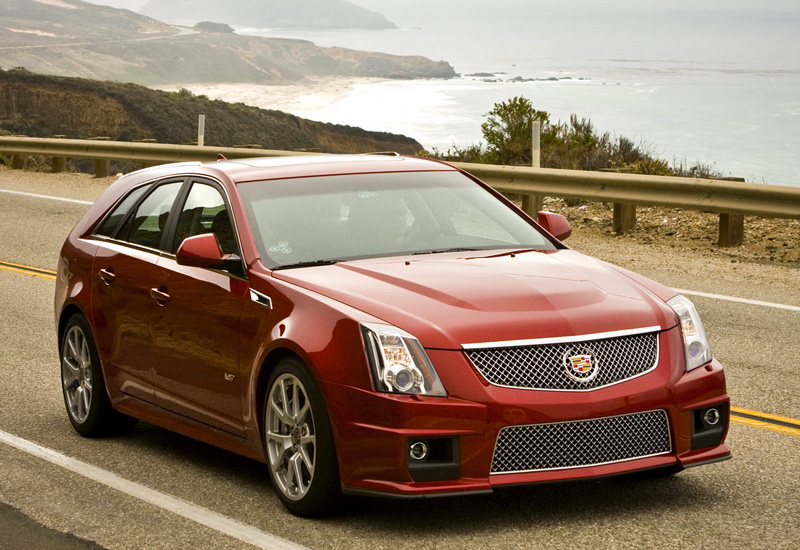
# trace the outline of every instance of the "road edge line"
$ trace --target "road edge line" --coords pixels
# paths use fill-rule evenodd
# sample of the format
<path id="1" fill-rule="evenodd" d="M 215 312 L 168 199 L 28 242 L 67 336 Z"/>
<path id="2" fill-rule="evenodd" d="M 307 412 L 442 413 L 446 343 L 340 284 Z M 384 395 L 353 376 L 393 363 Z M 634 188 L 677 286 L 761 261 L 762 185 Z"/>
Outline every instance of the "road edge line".
<path id="1" fill-rule="evenodd" d="M 94 203 L 91 201 L 79 200 L 53 196 L 20 191 L 4 189 L 0 189 L 0 192 L 14 194 L 28 197 L 44 199 L 86 205 L 91 205 Z"/>
<path id="2" fill-rule="evenodd" d="M 18 450 L 46 461 L 144 502 L 150 504 L 250 545 L 266 550 L 307 550 L 304 547 L 194 504 L 152 489 L 133 481 L 121 477 L 109 471 L 69 457 L 58 452 L 0 430 L 0 442 Z"/>

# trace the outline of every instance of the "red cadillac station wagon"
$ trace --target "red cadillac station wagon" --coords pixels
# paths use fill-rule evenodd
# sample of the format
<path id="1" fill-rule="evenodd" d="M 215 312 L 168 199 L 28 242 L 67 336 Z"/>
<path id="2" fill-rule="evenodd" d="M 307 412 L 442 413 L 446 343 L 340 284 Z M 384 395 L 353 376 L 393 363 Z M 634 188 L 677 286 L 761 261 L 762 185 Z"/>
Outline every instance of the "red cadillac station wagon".
<path id="1" fill-rule="evenodd" d="M 672 290 L 636 274 L 583 255 L 562 244 L 572 229 L 563 216 L 542 211 L 534 221 L 498 193 L 467 173 L 438 161 L 387 155 L 309 155 L 164 165 L 126 175 L 110 186 L 68 236 L 60 255 L 55 304 L 64 398 L 70 422 L 81 435 L 91 437 L 128 431 L 140 419 L 266 463 L 278 495 L 292 513 L 307 516 L 324 514 L 341 494 L 409 497 L 490 492 L 496 487 L 643 472 L 666 474 L 731 457 L 725 443 L 730 407 L 722 365 L 713 359 L 702 323 L 692 303 Z"/>

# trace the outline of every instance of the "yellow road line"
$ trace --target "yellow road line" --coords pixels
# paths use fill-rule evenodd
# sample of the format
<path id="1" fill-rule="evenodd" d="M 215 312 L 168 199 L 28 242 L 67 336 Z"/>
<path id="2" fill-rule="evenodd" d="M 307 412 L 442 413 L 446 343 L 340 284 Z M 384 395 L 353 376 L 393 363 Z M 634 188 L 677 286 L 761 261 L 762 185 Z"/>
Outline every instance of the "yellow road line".
<path id="1" fill-rule="evenodd" d="M 731 422 L 735 423 L 777 432 L 786 435 L 790 435 L 800 437 L 800 429 L 796 429 L 747 418 L 740 417 L 733 415 L 731 417 Z"/>
<path id="2" fill-rule="evenodd" d="M 800 437 L 800 420 L 790 418 L 772 414 L 749 410 L 737 407 L 731 407 L 731 421 L 737 423 L 769 430 L 774 431 L 788 435 L 792 435 Z"/>
<path id="3" fill-rule="evenodd" d="M 0 269 L 8 271 L 45 279 L 50 280 L 56 280 L 56 272 L 54 271 L 42 269 L 4 261 L 0 261 Z"/>
<path id="4" fill-rule="evenodd" d="M 760 412 L 732 406 L 730 410 L 734 413 L 744 414 L 758 416 L 763 418 L 796 425 L 800 430 L 800 420 L 790 418 L 767 413 Z"/>

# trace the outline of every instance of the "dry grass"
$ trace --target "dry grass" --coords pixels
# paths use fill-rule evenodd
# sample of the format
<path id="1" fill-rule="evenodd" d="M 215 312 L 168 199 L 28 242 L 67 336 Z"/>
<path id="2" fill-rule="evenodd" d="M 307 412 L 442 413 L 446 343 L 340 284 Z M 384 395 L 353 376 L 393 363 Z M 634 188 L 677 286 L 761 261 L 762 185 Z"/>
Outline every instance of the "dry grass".
<path id="1" fill-rule="evenodd" d="M 744 228 L 744 243 L 739 247 L 723 248 L 717 246 L 719 215 L 688 210 L 654 207 L 637 207 L 637 223 L 635 229 L 622 235 L 616 235 L 612 228 L 612 205 L 605 203 L 583 203 L 576 206 L 569 206 L 561 199 L 545 198 L 545 209 L 564 214 L 573 226 L 575 233 L 579 232 L 642 244 L 656 244 L 695 252 L 702 255 L 729 258 L 734 262 L 755 262 L 800 267 L 800 219 L 769 219 L 750 216 L 745 217 Z"/>

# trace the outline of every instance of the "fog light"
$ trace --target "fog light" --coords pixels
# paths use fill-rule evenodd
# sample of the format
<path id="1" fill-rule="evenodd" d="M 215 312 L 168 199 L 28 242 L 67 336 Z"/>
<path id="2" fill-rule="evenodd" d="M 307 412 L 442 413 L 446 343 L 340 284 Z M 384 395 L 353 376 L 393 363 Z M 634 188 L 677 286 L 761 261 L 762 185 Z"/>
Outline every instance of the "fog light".
<path id="1" fill-rule="evenodd" d="M 412 459 L 417 460 L 423 460 L 427 457 L 428 453 L 428 447 L 425 443 L 421 441 L 417 441 L 410 446 L 410 455 Z"/>
<path id="2" fill-rule="evenodd" d="M 715 426 L 720 421 L 721 417 L 719 411 L 715 408 L 711 408 L 706 410 L 703 416 L 703 419 L 706 424 L 710 426 Z"/>
<path id="3" fill-rule="evenodd" d="M 729 417 L 728 403 L 719 403 L 712 406 L 695 409 L 692 412 L 692 442 L 691 446 L 692 450 L 702 449 L 716 446 L 722 443 L 727 429 Z"/>

